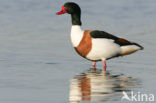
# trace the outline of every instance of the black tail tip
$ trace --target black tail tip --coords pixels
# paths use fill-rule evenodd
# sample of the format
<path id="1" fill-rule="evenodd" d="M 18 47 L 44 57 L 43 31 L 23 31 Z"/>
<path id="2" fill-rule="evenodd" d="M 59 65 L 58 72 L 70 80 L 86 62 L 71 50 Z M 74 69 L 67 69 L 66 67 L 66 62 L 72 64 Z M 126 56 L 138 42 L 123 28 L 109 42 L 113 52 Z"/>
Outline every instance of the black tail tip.
<path id="1" fill-rule="evenodd" d="M 136 43 L 132 43 L 135 45 L 139 46 L 141 49 L 139 50 L 143 50 L 144 48 L 144 47 Z"/>

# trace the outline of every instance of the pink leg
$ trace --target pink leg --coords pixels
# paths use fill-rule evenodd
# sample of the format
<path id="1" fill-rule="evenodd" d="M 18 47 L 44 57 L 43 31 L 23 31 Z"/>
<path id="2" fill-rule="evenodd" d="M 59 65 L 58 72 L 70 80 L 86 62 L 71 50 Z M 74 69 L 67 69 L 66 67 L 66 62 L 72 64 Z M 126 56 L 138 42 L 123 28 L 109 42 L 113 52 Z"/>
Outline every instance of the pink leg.
<path id="1" fill-rule="evenodd" d="M 92 65 L 93 69 L 97 68 L 96 67 L 96 62 L 94 61 L 93 60 Z"/>
<path id="2" fill-rule="evenodd" d="M 107 68 L 106 61 L 103 61 L 103 67 L 104 65 L 103 70 L 106 71 L 106 66 Z"/>

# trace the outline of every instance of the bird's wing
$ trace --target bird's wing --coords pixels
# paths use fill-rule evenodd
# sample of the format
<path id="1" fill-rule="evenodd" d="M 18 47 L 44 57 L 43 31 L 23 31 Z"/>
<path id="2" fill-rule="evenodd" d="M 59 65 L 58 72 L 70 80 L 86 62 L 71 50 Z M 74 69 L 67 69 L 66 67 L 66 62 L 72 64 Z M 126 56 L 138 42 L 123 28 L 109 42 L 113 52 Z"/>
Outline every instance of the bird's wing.
<path id="1" fill-rule="evenodd" d="M 130 45 L 134 44 L 125 39 L 121 38 L 118 37 L 106 32 L 97 30 L 93 30 L 95 31 L 90 32 L 90 35 L 91 37 L 96 39 L 97 38 L 101 38 L 110 39 L 114 40 L 115 43 L 121 46 Z"/>

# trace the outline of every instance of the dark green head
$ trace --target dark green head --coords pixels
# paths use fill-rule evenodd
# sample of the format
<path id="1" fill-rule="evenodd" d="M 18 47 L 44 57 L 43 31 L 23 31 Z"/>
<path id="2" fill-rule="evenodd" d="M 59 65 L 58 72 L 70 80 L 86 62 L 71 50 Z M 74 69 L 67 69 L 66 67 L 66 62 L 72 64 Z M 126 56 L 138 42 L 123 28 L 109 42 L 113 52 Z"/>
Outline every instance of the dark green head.
<path id="1" fill-rule="evenodd" d="M 79 6 L 80 5 L 75 4 L 77 3 L 72 2 L 68 2 L 66 3 L 62 6 L 62 10 L 59 12 L 57 12 L 57 15 L 60 15 L 66 13 L 71 14 L 72 20 L 72 24 L 75 25 L 81 25 L 81 19 L 80 21 L 81 17 L 81 10 Z"/>

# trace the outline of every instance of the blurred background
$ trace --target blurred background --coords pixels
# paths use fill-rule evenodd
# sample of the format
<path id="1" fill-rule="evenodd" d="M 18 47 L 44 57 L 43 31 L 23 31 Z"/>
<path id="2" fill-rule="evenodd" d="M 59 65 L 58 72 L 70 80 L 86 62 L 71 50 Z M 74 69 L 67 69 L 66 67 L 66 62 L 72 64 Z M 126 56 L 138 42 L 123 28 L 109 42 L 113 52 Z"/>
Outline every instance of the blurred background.
<path id="1" fill-rule="evenodd" d="M 87 74 L 91 67 L 91 62 L 84 59 L 77 55 L 72 46 L 70 40 L 70 36 L 71 20 L 70 15 L 65 14 L 60 16 L 56 15 L 56 12 L 61 10 L 62 5 L 69 0 L 59 1 L 61 0 L 0 0 L 0 76 L 0 103 L 54 103 L 69 102 L 71 97 L 70 93 L 73 79 L 79 75 L 85 76 L 80 73 Z M 141 44 L 145 49 L 131 55 L 107 61 L 108 65 L 107 69 L 111 75 L 116 74 L 124 75 L 124 78 L 135 78 L 135 86 L 132 86 L 130 90 L 133 90 L 137 92 L 156 94 L 155 86 L 156 84 L 155 80 L 156 52 L 156 39 L 156 24 L 155 20 L 156 16 L 156 0 L 97 0 L 99 1 L 91 0 L 70 0 L 79 4 L 82 11 L 82 28 L 87 29 L 96 29 L 103 30 L 120 37 L 127 38 L 127 39 Z M 109 99 L 95 99 L 91 102 L 101 103 L 99 102 L 121 102 L 120 97 L 115 97 L 114 95 Z M 97 65 L 97 69 L 102 69 L 102 64 L 100 61 Z M 75 102 L 81 102 L 80 98 Z M 116 79 L 112 81 L 117 81 L 122 82 Z M 105 79 L 105 76 L 101 77 Z M 81 80 L 77 81 L 81 83 Z"/>

